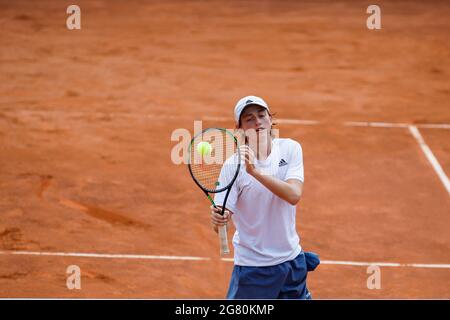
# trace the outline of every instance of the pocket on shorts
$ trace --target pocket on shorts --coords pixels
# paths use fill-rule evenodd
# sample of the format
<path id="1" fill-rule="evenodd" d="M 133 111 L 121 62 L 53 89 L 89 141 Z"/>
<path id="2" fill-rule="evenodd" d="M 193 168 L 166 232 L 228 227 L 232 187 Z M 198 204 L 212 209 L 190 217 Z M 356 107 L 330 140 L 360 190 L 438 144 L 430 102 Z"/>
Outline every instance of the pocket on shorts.
<path id="1" fill-rule="evenodd" d="M 313 252 L 304 252 L 305 256 L 306 263 L 308 272 L 313 271 L 315 270 L 320 263 L 320 260 L 319 255 Z"/>

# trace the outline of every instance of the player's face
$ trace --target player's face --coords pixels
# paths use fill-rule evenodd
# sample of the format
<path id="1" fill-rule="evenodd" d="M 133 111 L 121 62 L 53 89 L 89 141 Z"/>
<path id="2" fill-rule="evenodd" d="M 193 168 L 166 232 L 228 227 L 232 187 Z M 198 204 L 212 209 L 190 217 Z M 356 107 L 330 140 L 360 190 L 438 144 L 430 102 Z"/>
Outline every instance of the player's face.
<path id="1" fill-rule="evenodd" d="M 256 105 L 250 105 L 244 109 L 241 115 L 240 120 L 241 127 L 239 127 L 245 131 L 252 129 L 258 132 L 258 133 L 266 130 L 270 131 L 272 125 L 272 121 L 271 117 L 266 109 L 260 106 Z"/>
<path id="2" fill-rule="evenodd" d="M 256 150 L 260 148 L 262 142 L 265 146 L 271 138 L 271 132 L 272 120 L 271 116 L 266 109 L 260 106 L 256 105 L 250 105 L 244 109 L 241 115 L 240 120 L 240 129 L 245 132 L 245 143 L 251 146 L 252 149 Z"/>

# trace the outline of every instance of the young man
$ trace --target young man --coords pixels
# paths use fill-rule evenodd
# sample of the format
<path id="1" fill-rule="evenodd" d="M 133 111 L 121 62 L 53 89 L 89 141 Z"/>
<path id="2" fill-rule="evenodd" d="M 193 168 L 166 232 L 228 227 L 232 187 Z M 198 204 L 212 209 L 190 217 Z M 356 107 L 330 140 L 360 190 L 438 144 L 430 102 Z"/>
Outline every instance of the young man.
<path id="1" fill-rule="evenodd" d="M 319 260 L 311 262 L 315 265 L 307 269 L 307 262 L 296 231 L 296 205 L 300 200 L 303 190 L 304 175 L 302 149 L 299 143 L 290 139 L 275 139 L 272 135 L 272 116 L 268 106 L 264 100 L 255 96 L 248 96 L 239 100 L 234 110 L 236 127 L 244 132 L 246 144 L 240 146 L 241 154 L 245 161 L 231 190 L 224 215 L 220 216 L 220 209 L 211 208 L 211 217 L 214 229 L 227 224 L 230 215 L 237 229 L 233 237 L 234 253 L 234 267 L 227 295 L 227 299 L 311 299 L 306 285 L 307 271 L 314 269 Z M 224 193 L 215 194 L 216 205 L 223 203 Z"/>

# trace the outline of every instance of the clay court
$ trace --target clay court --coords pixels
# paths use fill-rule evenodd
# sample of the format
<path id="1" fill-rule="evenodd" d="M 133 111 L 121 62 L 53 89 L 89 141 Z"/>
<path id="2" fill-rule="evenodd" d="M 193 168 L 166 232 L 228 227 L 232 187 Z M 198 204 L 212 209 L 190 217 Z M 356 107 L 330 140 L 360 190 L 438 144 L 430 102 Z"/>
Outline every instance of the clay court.
<path id="1" fill-rule="evenodd" d="M 297 227 L 304 250 L 319 253 L 323 263 L 308 276 L 308 285 L 314 298 L 450 298 L 450 101 L 450 3 L 446 1 L 380 1 L 382 30 L 368 30 L 366 25 L 368 1 L 75 1 L 81 9 L 81 30 L 66 29 L 68 1 L 14 1 L 0 0 L 0 298 L 224 298 L 234 262 L 220 258 L 217 234 L 211 228 L 208 200 L 194 184 L 185 165 L 173 165 L 170 152 L 179 141 L 171 141 L 172 131 L 183 127 L 193 133 L 195 120 L 203 120 L 203 128 L 214 126 L 233 128 L 233 109 L 237 100 L 246 94 L 263 96 L 276 114 L 280 136 L 299 140 L 304 150 L 305 190 L 297 209 Z M 81 289 L 68 290 L 66 268 L 76 264 L 81 269 Z M 368 265 L 381 266 L 381 289 L 367 289 Z"/>

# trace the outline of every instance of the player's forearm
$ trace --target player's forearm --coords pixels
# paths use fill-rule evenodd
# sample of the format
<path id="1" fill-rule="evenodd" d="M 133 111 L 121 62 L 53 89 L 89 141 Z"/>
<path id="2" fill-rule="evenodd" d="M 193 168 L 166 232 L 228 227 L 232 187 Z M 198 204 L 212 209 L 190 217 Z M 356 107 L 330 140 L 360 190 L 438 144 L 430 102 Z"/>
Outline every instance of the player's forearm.
<path id="1" fill-rule="evenodd" d="M 273 176 L 261 174 L 258 170 L 255 170 L 250 174 L 273 193 L 282 199 L 286 201 L 292 205 L 296 205 L 301 198 L 302 190 L 296 186 L 292 185 Z"/>

